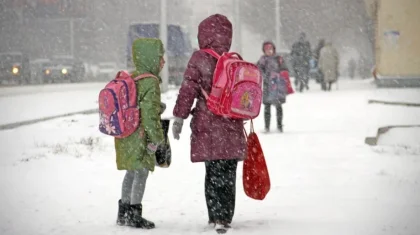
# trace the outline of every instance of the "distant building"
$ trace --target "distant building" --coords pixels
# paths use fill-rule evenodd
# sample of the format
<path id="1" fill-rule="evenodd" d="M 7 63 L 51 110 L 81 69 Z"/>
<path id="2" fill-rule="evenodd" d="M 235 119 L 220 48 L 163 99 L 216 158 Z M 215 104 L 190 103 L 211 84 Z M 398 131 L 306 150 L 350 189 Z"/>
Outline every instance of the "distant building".
<path id="1" fill-rule="evenodd" d="M 365 0 L 368 13 L 375 22 L 375 51 L 376 63 L 374 71 L 378 87 L 420 87 L 420 31 L 415 29 L 420 21 L 420 1 L 416 0 L 401 0 L 397 1 L 391 0 Z"/>
<path id="2" fill-rule="evenodd" d="M 29 54 L 32 59 L 48 57 L 55 55 L 72 55 L 86 62 L 110 61 L 124 63 L 126 51 L 127 34 L 130 23 L 149 21 L 159 22 L 159 1 L 153 0 L 123 0 L 119 1 L 99 0 L 8 0 L 0 2 L 0 24 L 1 28 L 0 41 L 0 51 L 22 51 Z M 188 23 L 190 14 L 181 0 L 170 0 L 168 4 L 168 22 L 175 23 Z"/>

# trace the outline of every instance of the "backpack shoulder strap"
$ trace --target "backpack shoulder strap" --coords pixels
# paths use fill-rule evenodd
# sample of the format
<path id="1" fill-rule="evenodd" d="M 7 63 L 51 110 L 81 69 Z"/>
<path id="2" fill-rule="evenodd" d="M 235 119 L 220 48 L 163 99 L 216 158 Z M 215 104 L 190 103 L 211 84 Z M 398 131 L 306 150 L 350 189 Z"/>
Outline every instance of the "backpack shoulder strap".
<path id="1" fill-rule="evenodd" d="M 209 96 L 207 92 L 203 89 L 201 85 L 200 84 L 200 88 L 202 93 L 205 98 L 205 100 L 208 100 L 209 98 Z"/>
<path id="2" fill-rule="evenodd" d="M 213 50 L 211 49 L 202 49 L 200 50 L 208 54 L 209 54 L 218 60 L 221 56 Z M 204 90 L 202 86 L 200 84 L 200 88 L 202 93 L 206 100 L 210 99 L 209 98 L 209 97 L 208 93 Z"/>
<path id="3" fill-rule="evenodd" d="M 148 73 L 144 73 L 146 74 L 142 74 L 132 79 L 135 81 L 138 81 L 145 78 L 152 77 L 158 80 L 159 80 L 155 75 Z"/>
<path id="4" fill-rule="evenodd" d="M 218 53 L 211 49 L 202 49 L 200 50 L 208 54 L 209 54 L 215 58 L 218 59 L 221 57 Z"/>

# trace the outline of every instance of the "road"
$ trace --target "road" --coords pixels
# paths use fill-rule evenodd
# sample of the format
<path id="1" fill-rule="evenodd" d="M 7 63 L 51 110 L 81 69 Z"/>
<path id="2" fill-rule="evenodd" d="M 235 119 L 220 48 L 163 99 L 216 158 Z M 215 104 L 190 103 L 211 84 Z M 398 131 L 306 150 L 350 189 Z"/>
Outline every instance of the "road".
<path id="1" fill-rule="evenodd" d="M 0 87 L 0 106 L 2 110 L 0 118 L 0 125 L 1 125 L 25 121 L 74 112 L 90 109 L 97 108 L 97 99 L 100 89 L 104 87 L 105 83 L 84 83 L 80 84 L 59 84 L 35 86 L 11 87 Z"/>

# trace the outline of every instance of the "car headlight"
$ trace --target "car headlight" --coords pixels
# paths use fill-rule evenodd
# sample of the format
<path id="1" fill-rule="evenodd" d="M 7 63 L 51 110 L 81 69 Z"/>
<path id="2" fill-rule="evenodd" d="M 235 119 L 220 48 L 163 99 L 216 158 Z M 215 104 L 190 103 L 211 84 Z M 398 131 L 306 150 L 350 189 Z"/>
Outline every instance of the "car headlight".
<path id="1" fill-rule="evenodd" d="M 64 67 L 61 71 L 63 75 L 64 73 L 64 75 L 68 73 L 68 70 L 65 68 Z"/>
<path id="2" fill-rule="evenodd" d="M 12 68 L 12 73 L 15 75 L 19 73 L 19 68 L 15 67 Z"/>
<path id="3" fill-rule="evenodd" d="M 45 69 L 45 74 L 48 75 L 52 72 L 48 69 L 46 71 Z"/>

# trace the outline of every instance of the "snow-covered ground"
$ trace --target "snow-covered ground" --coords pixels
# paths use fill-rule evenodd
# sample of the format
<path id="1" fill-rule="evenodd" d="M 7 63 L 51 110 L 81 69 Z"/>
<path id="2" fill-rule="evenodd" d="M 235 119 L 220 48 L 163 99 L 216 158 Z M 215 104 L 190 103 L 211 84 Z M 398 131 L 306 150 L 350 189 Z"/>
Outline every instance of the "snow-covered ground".
<path id="1" fill-rule="evenodd" d="M 411 147 L 418 148 L 420 149 L 420 127 L 402 127 L 398 128 L 394 128 L 390 129 L 387 133 L 381 135 L 378 139 L 378 144 L 380 145 L 391 146 L 407 146 Z"/>
<path id="2" fill-rule="evenodd" d="M 20 87 L 0 87 L 0 107 L 2 107 L 2 113 L 0 117 L 0 125 L 9 124 L 17 122 L 27 121 L 47 117 L 60 115 L 93 109 L 97 109 L 98 105 L 97 101 L 99 92 L 106 84 L 105 82 L 98 82 L 96 83 L 64 84 L 47 85 Z"/>
<path id="3" fill-rule="evenodd" d="M 413 108 L 367 104 L 368 99 L 384 96 L 393 99 L 403 100 L 420 94 L 420 89 L 394 89 L 376 90 L 368 81 L 340 81 L 339 89 L 326 94 L 313 85 L 309 92 L 291 95 L 284 106 L 285 120 L 285 133 L 259 134 L 269 168 L 272 188 L 265 201 L 255 201 L 246 197 L 242 187 L 242 164 L 239 165 L 237 184 L 237 205 L 232 229 L 229 234 L 245 235 L 250 234 L 318 234 L 322 235 L 353 234 L 373 235 L 420 234 L 420 149 L 407 147 L 379 146 L 371 147 L 364 144 L 364 137 L 374 135 L 379 126 L 391 124 L 420 124 L 420 108 Z M 169 234 L 173 235 L 196 234 L 216 234 L 206 226 L 207 219 L 204 195 L 204 164 L 192 164 L 189 159 L 189 123 L 185 123 L 180 142 L 171 138 L 174 162 L 169 169 L 158 169 L 149 176 L 144 202 L 144 216 L 156 223 L 157 229 L 148 231 L 116 226 L 115 221 L 120 190 L 124 172 L 116 170 L 113 140 L 100 134 L 97 129 L 98 115 L 77 115 L 0 132 L 0 235 L 49 234 Z M 95 108 L 96 97 L 99 87 L 91 86 L 51 95 L 53 101 L 34 110 L 22 108 L 21 117 L 52 115 L 48 110 L 76 111 L 85 109 L 88 103 Z M 22 101 L 43 99 L 43 93 L 33 93 L 26 95 L 0 97 L 1 110 L 13 110 L 9 105 L 20 106 Z M 177 93 L 170 92 L 163 96 L 169 110 L 164 114 L 169 116 Z M 263 119 L 262 114 L 255 122 L 257 131 L 263 130 Z M 11 120 L 3 117 L 2 112 L 1 121 Z M 83 102 L 83 96 L 90 97 Z"/>
<path id="4" fill-rule="evenodd" d="M 81 84 L 64 84 L 48 85 L 21 87 L 6 87 L 0 88 L 0 107 L 2 107 L 2 113 L 0 117 L 0 125 L 42 118 L 48 116 L 52 116 L 75 112 L 95 108 L 98 106 L 96 102 L 99 91 L 106 83 L 83 83 Z"/>

